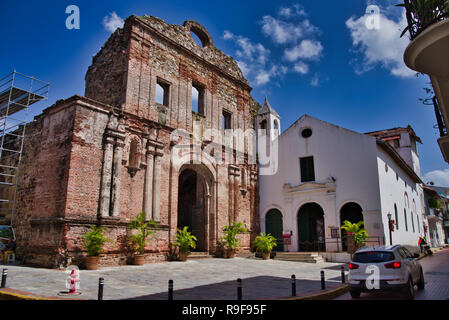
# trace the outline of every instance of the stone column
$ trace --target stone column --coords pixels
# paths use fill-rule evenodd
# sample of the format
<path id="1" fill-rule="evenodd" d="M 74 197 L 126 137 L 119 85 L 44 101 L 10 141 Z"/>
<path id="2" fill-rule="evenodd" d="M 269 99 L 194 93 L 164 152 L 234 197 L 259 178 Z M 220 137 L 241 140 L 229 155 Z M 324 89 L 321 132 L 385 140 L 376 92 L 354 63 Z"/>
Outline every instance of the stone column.
<path id="1" fill-rule="evenodd" d="M 112 170 L 113 156 L 114 138 L 106 135 L 105 142 L 104 156 L 103 163 L 102 175 L 101 182 L 102 180 L 101 189 L 100 209 L 99 213 L 100 217 L 105 217 L 109 216 L 110 205 L 111 185 L 111 176 Z"/>
<path id="2" fill-rule="evenodd" d="M 146 157 L 146 161 L 147 165 L 145 173 L 145 178 L 144 201 L 144 207 L 143 209 L 145 213 L 146 220 L 152 219 L 153 215 L 153 181 L 154 159 L 154 146 L 148 146 L 147 151 Z"/>
<path id="3" fill-rule="evenodd" d="M 234 200 L 234 195 L 233 197 L 234 189 L 234 175 L 230 166 L 229 168 L 229 180 L 228 184 L 229 194 L 229 211 L 228 209 L 229 215 L 229 224 L 231 224 L 234 220 L 234 204 L 233 206 Z"/>
<path id="4" fill-rule="evenodd" d="M 121 165 L 124 143 L 121 141 L 117 141 L 114 151 L 113 170 L 112 196 L 112 202 L 113 206 L 112 217 L 119 217 L 120 209 L 120 194 L 121 172 Z"/>
<path id="5" fill-rule="evenodd" d="M 236 168 L 234 180 L 234 221 L 236 221 L 238 220 L 239 212 L 239 201 L 240 187 L 240 183 L 239 168 Z"/>
<path id="6" fill-rule="evenodd" d="M 161 164 L 161 160 L 162 154 L 160 153 L 156 153 L 154 159 L 154 167 L 153 188 L 153 220 L 160 222 L 160 182 Z"/>

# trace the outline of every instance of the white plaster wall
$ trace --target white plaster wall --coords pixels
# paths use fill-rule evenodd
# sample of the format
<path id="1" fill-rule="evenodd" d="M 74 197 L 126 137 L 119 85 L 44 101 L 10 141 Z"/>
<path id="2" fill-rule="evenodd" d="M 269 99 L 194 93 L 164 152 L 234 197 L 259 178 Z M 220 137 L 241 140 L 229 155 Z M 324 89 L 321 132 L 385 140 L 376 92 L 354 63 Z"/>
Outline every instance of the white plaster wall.
<path id="1" fill-rule="evenodd" d="M 421 186 L 412 181 L 412 180 L 381 147 L 378 147 L 378 170 L 381 195 L 382 220 L 385 227 L 384 231 L 386 243 L 389 244 L 390 240 L 388 226 L 388 213 L 391 213 L 393 221 L 395 218 L 395 214 L 394 205 L 396 204 L 398 211 L 398 216 L 399 228 L 392 233 L 392 244 L 398 244 L 414 246 L 418 246 L 418 240 L 420 235 L 424 235 L 423 221 L 425 213 L 422 204 L 423 191 Z M 405 225 L 404 208 L 407 210 L 408 231 L 406 231 Z M 408 196 L 408 204 L 405 200 L 405 192 Z M 413 200 L 417 206 L 415 210 L 413 206 Z M 412 217 L 415 228 L 415 231 L 413 231 Z M 384 170 L 386 165 L 388 166 L 388 171 Z M 419 215 L 419 226 L 417 220 L 417 215 Z M 398 180 L 396 177 L 396 172 L 398 175 Z"/>

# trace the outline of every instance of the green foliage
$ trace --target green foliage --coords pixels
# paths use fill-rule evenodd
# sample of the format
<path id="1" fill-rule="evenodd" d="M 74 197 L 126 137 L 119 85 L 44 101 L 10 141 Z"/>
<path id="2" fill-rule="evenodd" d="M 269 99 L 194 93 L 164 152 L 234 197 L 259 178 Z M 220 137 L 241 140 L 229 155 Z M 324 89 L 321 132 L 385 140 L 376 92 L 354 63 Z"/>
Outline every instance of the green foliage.
<path id="1" fill-rule="evenodd" d="M 256 252 L 266 253 L 270 253 L 275 246 L 277 246 L 276 240 L 275 236 L 274 238 L 271 234 L 266 234 L 262 232 L 260 235 L 255 238 L 252 245 Z"/>
<path id="2" fill-rule="evenodd" d="M 179 252 L 184 253 L 188 253 L 190 250 L 190 248 L 196 249 L 196 244 L 197 238 L 188 231 L 188 227 L 186 225 L 182 230 L 178 229 L 177 230 L 176 237 L 176 241 L 172 245 L 179 248 Z"/>
<path id="3" fill-rule="evenodd" d="M 449 2 L 446 0 L 410 0 L 409 4 L 408 9 L 413 18 L 418 24 L 418 29 L 423 29 L 435 22 L 441 20 L 445 17 L 449 16 Z M 408 26 L 402 31 L 401 37 L 409 30 L 410 26 Z M 405 7 L 405 3 L 395 5 L 401 7 Z"/>
<path id="4" fill-rule="evenodd" d="M 358 247 L 363 244 L 366 240 L 368 236 L 368 235 L 365 229 L 360 227 L 363 225 L 363 221 L 360 221 L 356 223 L 352 223 L 347 220 L 345 220 L 342 227 L 340 227 L 348 232 L 354 233 L 355 243 L 356 246 Z"/>
<path id="5" fill-rule="evenodd" d="M 438 199 L 434 198 L 430 198 L 428 201 L 429 206 L 430 208 L 439 209 L 441 207 L 441 203 Z"/>
<path id="6" fill-rule="evenodd" d="M 246 228 L 242 222 L 234 222 L 230 225 L 224 227 L 223 232 L 224 230 L 224 235 L 221 239 L 221 243 L 224 248 L 227 249 L 233 250 L 237 249 L 240 245 L 240 242 L 237 237 L 238 234 L 247 232 Z"/>
<path id="7" fill-rule="evenodd" d="M 84 239 L 87 252 L 87 256 L 99 256 L 103 249 L 103 247 L 106 242 L 110 242 L 111 240 L 106 237 L 103 233 L 104 233 L 104 227 L 92 226 L 90 230 L 85 234 L 81 237 Z"/>
<path id="8" fill-rule="evenodd" d="M 134 250 L 140 254 L 144 254 L 145 250 L 145 245 L 149 242 L 151 242 L 158 226 L 157 222 L 153 220 L 146 221 L 145 212 L 141 211 L 134 220 L 130 222 L 129 227 L 130 230 L 136 230 L 136 233 L 131 235 L 130 237 L 133 242 L 134 246 Z"/>

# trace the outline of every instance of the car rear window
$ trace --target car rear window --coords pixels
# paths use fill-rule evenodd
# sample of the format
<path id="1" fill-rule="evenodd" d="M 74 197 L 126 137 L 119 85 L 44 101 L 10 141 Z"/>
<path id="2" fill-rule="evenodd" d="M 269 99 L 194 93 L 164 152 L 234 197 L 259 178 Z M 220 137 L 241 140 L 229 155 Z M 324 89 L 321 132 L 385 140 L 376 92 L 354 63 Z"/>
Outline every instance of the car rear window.
<path id="1" fill-rule="evenodd" d="M 369 252 L 370 251 L 366 252 L 355 253 L 353 261 L 355 262 L 364 263 L 373 263 L 390 261 L 395 259 L 394 254 L 391 252 L 387 252 L 375 251 Z"/>

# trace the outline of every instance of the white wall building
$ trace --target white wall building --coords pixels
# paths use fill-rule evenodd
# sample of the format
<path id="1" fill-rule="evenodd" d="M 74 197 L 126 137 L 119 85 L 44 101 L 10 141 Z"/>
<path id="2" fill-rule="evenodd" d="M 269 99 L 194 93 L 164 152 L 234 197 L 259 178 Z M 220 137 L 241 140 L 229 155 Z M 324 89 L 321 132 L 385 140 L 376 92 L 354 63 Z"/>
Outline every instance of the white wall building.
<path id="1" fill-rule="evenodd" d="M 341 237 L 340 226 L 345 219 L 354 222 L 362 220 L 370 238 L 368 244 L 390 243 L 390 234 L 388 226 L 388 213 L 397 223 L 395 229 L 392 233 L 392 244 L 402 244 L 417 247 L 419 236 L 424 234 L 424 227 L 427 223 L 424 208 L 423 192 L 419 175 L 419 160 L 416 149 L 410 146 L 409 151 L 414 153 L 407 156 L 413 166 L 408 165 L 395 149 L 395 140 L 399 139 L 402 154 L 407 155 L 407 143 L 418 138 L 412 133 L 395 135 L 396 139 L 389 139 L 387 131 L 365 134 L 355 132 L 323 121 L 307 115 L 304 115 L 280 135 L 271 132 L 271 139 L 278 142 L 278 171 L 272 175 L 260 175 L 260 209 L 261 231 L 271 233 L 277 238 L 282 237 L 282 231 L 292 231 L 292 242 L 287 251 L 343 251 L 341 239 L 332 238 L 338 233 Z M 280 118 L 266 101 L 256 120 L 259 128 L 266 125 L 269 133 L 275 121 L 280 129 Z M 325 243 L 319 248 L 317 239 Z M 374 137 L 379 134 L 384 140 Z M 286 250 L 281 245 L 277 250 Z"/>

